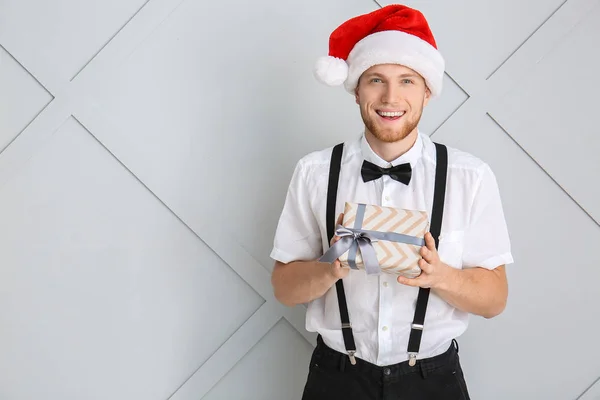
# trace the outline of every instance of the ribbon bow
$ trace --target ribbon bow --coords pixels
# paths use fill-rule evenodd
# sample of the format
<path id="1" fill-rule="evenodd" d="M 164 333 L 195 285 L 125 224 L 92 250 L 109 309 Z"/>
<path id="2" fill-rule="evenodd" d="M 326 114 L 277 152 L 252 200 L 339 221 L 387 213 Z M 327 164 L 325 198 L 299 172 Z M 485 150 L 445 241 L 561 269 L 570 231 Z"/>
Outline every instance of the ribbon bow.
<path id="1" fill-rule="evenodd" d="M 351 268 L 358 269 L 356 265 L 356 256 L 357 250 L 360 250 L 366 273 L 369 275 L 378 275 L 381 271 L 375 251 L 371 243 L 381 240 L 422 246 L 425 244 L 423 238 L 416 237 L 393 232 L 383 232 L 368 230 L 347 228 L 339 224 L 336 229 L 335 233 L 340 239 L 331 246 L 318 261 L 332 263 L 348 250 L 348 262 Z"/>
<path id="2" fill-rule="evenodd" d="M 354 229 L 348 228 L 338 225 L 336 229 L 335 233 L 340 239 L 332 245 L 329 249 L 318 261 L 331 263 L 347 251 L 349 251 L 348 260 L 351 268 L 358 269 L 355 262 L 357 249 L 360 250 L 366 273 L 369 275 L 375 275 L 380 273 L 380 268 L 375 251 L 371 243 L 379 240 L 372 236 L 371 232 L 359 229 Z"/>

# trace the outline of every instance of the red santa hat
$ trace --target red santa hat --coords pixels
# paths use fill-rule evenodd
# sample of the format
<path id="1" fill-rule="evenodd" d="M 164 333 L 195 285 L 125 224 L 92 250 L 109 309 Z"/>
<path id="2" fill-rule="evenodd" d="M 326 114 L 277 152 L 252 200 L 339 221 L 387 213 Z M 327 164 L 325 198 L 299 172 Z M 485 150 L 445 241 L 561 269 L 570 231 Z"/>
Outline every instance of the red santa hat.
<path id="1" fill-rule="evenodd" d="M 331 86 L 344 85 L 348 92 L 353 93 L 363 72 L 376 64 L 400 64 L 412 69 L 423 77 L 434 98 L 441 94 L 445 62 L 437 47 L 434 37 L 423 14 L 417 10 L 401 5 L 390 5 L 370 13 L 355 17 L 345 22 L 332 32 L 329 39 L 329 55 L 319 58 L 315 66 L 315 76 L 321 82 Z"/>

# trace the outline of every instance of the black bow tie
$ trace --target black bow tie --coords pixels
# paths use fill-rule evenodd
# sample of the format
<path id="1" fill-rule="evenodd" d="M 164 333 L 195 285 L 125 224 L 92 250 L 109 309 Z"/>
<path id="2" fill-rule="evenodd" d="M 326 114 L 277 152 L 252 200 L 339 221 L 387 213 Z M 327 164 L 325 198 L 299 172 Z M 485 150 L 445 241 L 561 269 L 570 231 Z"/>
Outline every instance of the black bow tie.
<path id="1" fill-rule="evenodd" d="M 383 168 L 365 160 L 363 163 L 361 170 L 361 174 L 364 182 L 366 182 L 380 178 L 383 175 L 388 175 L 390 178 L 408 185 L 411 179 L 412 171 L 411 165 L 408 163 L 401 164 L 390 168 Z"/>

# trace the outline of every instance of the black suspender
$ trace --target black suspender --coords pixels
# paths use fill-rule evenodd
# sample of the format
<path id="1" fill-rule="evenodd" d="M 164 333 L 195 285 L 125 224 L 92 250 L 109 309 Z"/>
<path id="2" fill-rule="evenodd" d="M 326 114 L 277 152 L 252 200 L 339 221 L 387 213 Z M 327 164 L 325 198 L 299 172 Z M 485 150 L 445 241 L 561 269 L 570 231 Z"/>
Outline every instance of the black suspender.
<path id="1" fill-rule="evenodd" d="M 436 149 L 436 171 L 430 231 L 435 241 L 436 250 L 438 248 L 442 222 L 446 184 L 448 159 L 447 154 L 447 148 L 443 145 L 435 143 Z M 408 344 L 409 365 L 414 366 L 416 362 L 416 358 L 419 351 L 425 318 L 430 289 L 419 288 L 419 290 L 413 322 L 411 325 L 411 331 Z"/>
<path id="2" fill-rule="evenodd" d="M 330 170 L 327 197 L 327 202 L 326 217 L 328 237 L 329 244 L 334 235 L 336 218 L 335 211 L 336 201 L 343 148 L 343 142 L 333 148 L 330 166 Z M 356 364 L 354 355 L 356 351 L 356 347 L 351 327 L 342 278 L 336 282 L 336 288 L 342 326 L 342 332 L 345 345 L 352 365 Z"/>
<path id="3" fill-rule="evenodd" d="M 435 241 L 436 248 L 438 248 L 442 222 L 446 187 L 448 158 L 447 149 L 444 145 L 436 143 L 436 171 L 430 231 Z M 343 148 L 343 142 L 333 148 L 331 160 L 327 196 L 326 218 L 328 238 L 329 243 L 333 237 L 335 229 L 335 211 L 336 201 Z M 430 289 L 419 288 L 418 296 L 408 344 L 409 365 L 414 366 L 420 347 Z M 336 289 L 342 326 L 342 332 L 345 346 L 352 364 L 356 363 L 354 355 L 356 351 L 356 347 L 351 327 L 342 278 L 336 282 Z"/>

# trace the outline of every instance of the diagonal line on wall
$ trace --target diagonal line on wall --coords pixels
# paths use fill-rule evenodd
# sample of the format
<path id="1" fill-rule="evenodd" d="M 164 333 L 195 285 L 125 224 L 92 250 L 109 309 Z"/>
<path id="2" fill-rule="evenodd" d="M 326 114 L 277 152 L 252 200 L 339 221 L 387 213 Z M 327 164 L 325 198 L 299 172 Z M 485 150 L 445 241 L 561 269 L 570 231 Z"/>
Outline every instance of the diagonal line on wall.
<path id="1" fill-rule="evenodd" d="M 69 81 L 70 82 L 74 80 L 95 58 L 114 38 L 121 32 L 140 11 L 147 5 L 150 0 L 146 0 L 123 25 L 109 38 L 105 44 L 101 46 L 99 50 L 80 68 Z"/>
<path id="2" fill-rule="evenodd" d="M 183 4 L 185 0 L 164 0 L 160 1 L 147 1 L 138 11 L 106 44 L 86 65 L 76 76 L 72 78 L 72 83 L 77 85 L 86 86 L 109 74 L 115 66 L 119 65 L 119 61 L 127 57 L 146 40 Z"/>
<path id="3" fill-rule="evenodd" d="M 546 171 L 543 167 L 519 142 L 515 140 L 501 124 L 488 112 L 487 115 L 512 141 L 515 145 L 519 147 L 541 170 L 564 192 L 586 215 L 600 228 L 600 223 L 563 187 L 560 183 L 553 178 L 551 174 Z"/>
<path id="4" fill-rule="evenodd" d="M 277 306 L 272 303 L 265 303 L 230 337 L 225 342 L 222 346 L 218 348 L 208 360 L 196 369 L 192 375 L 175 390 L 167 399 L 171 400 L 193 400 L 200 399 L 206 395 L 273 327 L 281 318 L 278 313 Z"/>
<path id="5" fill-rule="evenodd" d="M 0 48 L 25 71 L 33 78 L 36 82 L 51 98 L 33 118 L 26 124 L 24 128 L 19 131 L 16 136 L 11 139 L 7 144 L 7 145 L 0 149 L 0 155 L 24 132 L 48 107 L 55 99 L 55 98 L 45 86 L 29 71 L 3 46 L 0 43 Z"/>
<path id="6" fill-rule="evenodd" d="M 46 143 L 70 116 L 68 111 L 69 105 L 65 102 L 57 98 L 50 102 L 40 114 L 12 141 L 10 146 L 5 147 L 0 158 L 0 186 L 12 177 L 15 170 L 19 168 L 35 155 L 36 151 Z"/>
<path id="7" fill-rule="evenodd" d="M 471 97 L 471 96 L 463 86 L 457 81 L 446 71 L 445 73 L 452 82 L 467 96 L 467 99 Z"/>
<path id="8" fill-rule="evenodd" d="M 48 102 L 27 124 L 22 130 L 18 132 L 16 136 L 11 139 L 3 148 L 0 148 L 0 157 L 4 151 L 16 141 L 19 137 L 46 109 L 51 104 L 54 99 L 54 98 Z"/>
<path id="9" fill-rule="evenodd" d="M 510 53 L 508 57 L 496 68 L 487 76 L 486 80 L 489 80 L 498 70 L 502 68 L 507 61 L 516 53 L 517 53 L 524 44 L 529 41 L 531 37 L 535 35 L 538 31 L 541 28 L 565 5 L 568 0 L 564 0 L 530 35 L 528 35 L 522 42 L 514 51 Z"/>
<path id="10" fill-rule="evenodd" d="M 600 377 L 598 377 L 592 384 L 583 391 L 580 395 L 576 397 L 576 400 L 582 400 L 586 399 L 587 395 L 591 396 L 595 394 L 591 392 L 596 390 L 596 394 L 600 395 Z M 600 398 L 595 396 L 594 397 L 590 397 L 589 400 L 598 399 Z"/>
<path id="11" fill-rule="evenodd" d="M 451 119 L 454 115 L 471 97 L 467 91 L 449 74 L 447 73 L 445 74 L 453 81 L 456 86 L 460 88 L 463 93 L 467 96 L 466 99 L 461 102 L 443 121 L 429 136 L 432 137 L 447 121 Z"/>
<path id="12" fill-rule="evenodd" d="M 0 43 L 0 48 L 4 50 L 19 66 L 31 76 L 32 76 L 37 83 L 54 99 L 54 96 L 46 86 L 30 71 L 17 59 L 13 55 L 12 53 L 1 44 Z"/>

